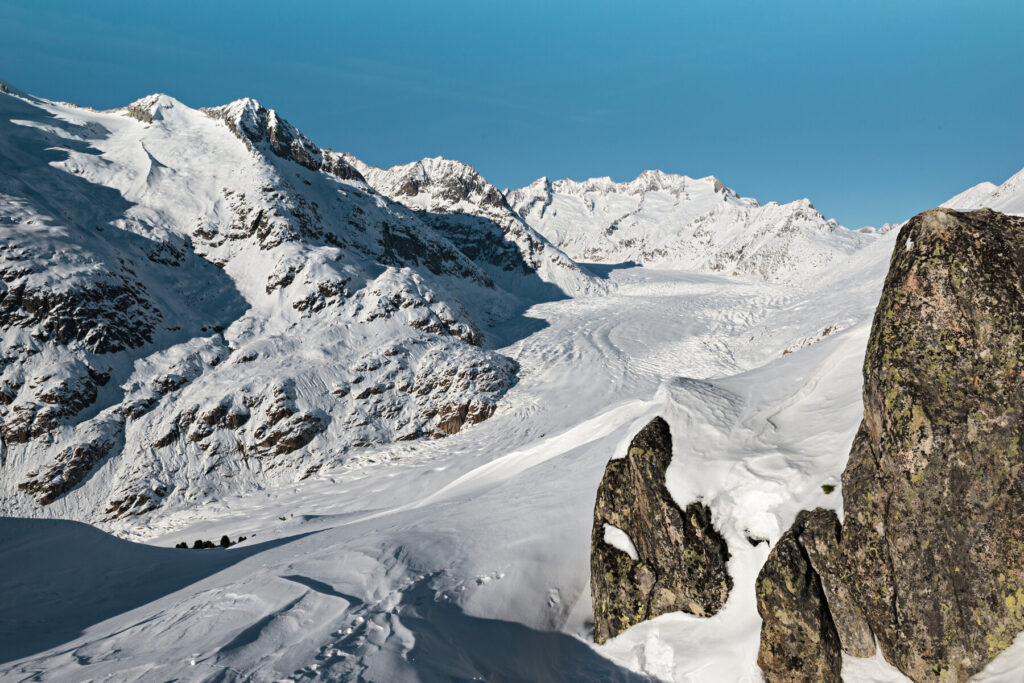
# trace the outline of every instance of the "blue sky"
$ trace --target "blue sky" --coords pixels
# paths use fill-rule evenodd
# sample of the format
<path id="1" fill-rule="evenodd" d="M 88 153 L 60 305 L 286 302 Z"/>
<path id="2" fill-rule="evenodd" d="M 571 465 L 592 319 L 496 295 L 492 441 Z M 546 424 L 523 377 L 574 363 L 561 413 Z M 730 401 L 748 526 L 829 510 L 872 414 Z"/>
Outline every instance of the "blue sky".
<path id="1" fill-rule="evenodd" d="M 809 197 L 822 212 L 851 227 L 903 220 L 982 180 L 1000 182 L 1024 166 L 1024 4 L 1018 0 L 806 2 L 757 0 L 714 2 L 495 1 L 421 2 L 376 0 L 320 2 L 72 2 L 0 0 L 0 77 L 33 94 L 103 108 L 118 106 L 151 92 L 164 91 L 193 106 L 207 106 L 250 95 L 273 107 L 318 143 L 384 166 L 438 154 L 472 163 L 498 187 L 521 186 L 540 176 L 581 178 L 603 174 L 626 181 L 648 167 L 695 176 L 713 174 L 742 194 L 768 202 Z"/>

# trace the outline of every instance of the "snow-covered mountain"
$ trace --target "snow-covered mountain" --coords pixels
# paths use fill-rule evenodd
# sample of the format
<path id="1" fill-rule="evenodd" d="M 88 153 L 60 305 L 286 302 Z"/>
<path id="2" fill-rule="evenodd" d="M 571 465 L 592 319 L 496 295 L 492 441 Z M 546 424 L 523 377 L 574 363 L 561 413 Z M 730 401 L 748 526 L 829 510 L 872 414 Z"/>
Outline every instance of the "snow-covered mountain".
<path id="1" fill-rule="evenodd" d="M 1016 214 L 1024 214 L 1024 168 L 1000 185 L 989 182 L 983 182 L 968 189 L 945 202 L 941 206 L 960 210 L 970 210 L 980 208 L 990 208 L 1003 213 Z"/>
<path id="2" fill-rule="evenodd" d="M 99 112 L 31 97 L 6 86 L 0 97 L 0 322 L 3 332 L 0 384 L 0 503 L 5 514 L 64 516 L 93 521 L 143 513 L 171 499 L 197 504 L 223 492 L 257 489 L 271 480 L 291 480 L 347 460 L 357 449 L 398 440 L 445 436 L 490 416 L 515 376 L 515 362 L 488 349 L 488 329 L 515 316 L 541 291 L 562 295 L 563 281 L 581 289 L 594 279 L 561 254 L 551 260 L 528 239 L 515 241 L 500 231 L 480 232 L 468 247 L 421 215 L 376 193 L 343 155 L 319 148 L 278 115 L 250 99 L 199 111 L 165 95 L 152 95 L 119 110 Z M 560 281 L 544 280 L 555 262 L 570 275 Z M 495 254 L 500 254 L 500 284 L 496 282 Z"/>
<path id="3" fill-rule="evenodd" d="M 799 509 L 841 506 L 839 476 L 862 415 L 861 370 L 868 331 L 898 231 L 851 232 L 821 217 L 807 202 L 759 205 L 716 182 L 648 172 L 632 183 L 545 181 L 503 195 L 466 164 L 434 158 L 384 170 L 317 146 L 275 113 L 250 99 L 200 111 L 160 94 L 107 113 L 41 100 L 3 85 L 0 100 L 0 493 L 0 678 L 42 680 L 319 680 L 760 681 L 754 576 Z M 655 414 L 669 423 L 675 449 L 666 484 L 677 503 L 704 502 L 730 550 L 731 598 L 714 618 L 671 613 L 638 625 L 602 646 L 593 645 L 588 563 L 594 496 L 605 466 Z M 853 683 L 901 681 L 885 661 L 846 659 L 842 677 Z M 1015 681 L 1024 647 L 1004 655 L 983 681 Z M 173 544 L 223 536 L 245 540 L 225 550 L 170 550 Z M 659 266 L 604 268 L 596 278 L 571 258 Z M 64 520 L 15 519 L 11 516 L 77 518 L 123 538 Z"/>
<path id="4" fill-rule="evenodd" d="M 555 284 L 564 291 L 575 295 L 595 292 L 595 282 L 585 271 L 531 227 L 510 207 L 501 191 L 489 183 L 468 163 L 437 157 L 383 169 L 370 166 L 349 155 L 344 159 L 358 170 L 371 186 L 382 194 L 416 211 L 424 221 L 449 238 L 479 262 L 497 282 L 505 282 L 508 275 L 537 272 L 543 282 Z"/>
<path id="5" fill-rule="evenodd" d="M 699 179 L 647 170 L 630 182 L 617 183 L 606 177 L 581 181 L 540 179 L 526 187 L 507 192 L 508 203 L 532 226 L 573 258 L 585 262 L 635 262 L 647 265 L 717 273 L 755 275 L 770 281 L 796 282 L 842 261 L 878 237 L 874 231 L 851 231 L 824 217 L 805 199 L 782 205 L 772 202 L 761 206 L 755 199 L 741 197 L 712 176 Z"/>

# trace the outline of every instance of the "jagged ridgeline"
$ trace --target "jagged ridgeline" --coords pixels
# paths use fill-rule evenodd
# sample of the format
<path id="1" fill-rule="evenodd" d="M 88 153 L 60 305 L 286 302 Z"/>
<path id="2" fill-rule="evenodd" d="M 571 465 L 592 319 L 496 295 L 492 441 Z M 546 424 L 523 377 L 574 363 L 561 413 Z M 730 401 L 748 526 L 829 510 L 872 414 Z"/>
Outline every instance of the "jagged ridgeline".
<path id="1" fill-rule="evenodd" d="M 626 456 L 609 461 L 597 493 L 591 543 L 591 588 L 594 611 L 594 638 L 599 644 L 640 622 L 669 612 L 682 611 L 701 616 L 712 616 L 724 606 L 733 585 L 727 566 L 730 555 L 726 542 L 712 524 L 710 510 L 701 502 L 692 502 L 682 509 L 674 500 L 665 485 L 665 473 L 672 459 L 672 441 L 668 424 L 657 416 L 637 434 L 630 444 Z"/>
<path id="2" fill-rule="evenodd" d="M 488 327 L 511 318 L 540 297 L 562 297 L 587 288 L 595 280 L 511 214 L 501 194 L 459 165 L 504 213 L 460 246 L 456 226 L 482 218 L 443 215 L 443 205 L 419 213 L 377 192 L 363 177 L 359 160 L 317 146 L 277 113 L 250 99 L 199 111 L 163 94 L 147 97 L 119 110 L 101 112 L 44 100 L 7 88 L 0 95 L 0 325 L 4 335 L 0 359 L 0 509 L 6 514 L 55 515 L 92 522 L 145 513 L 173 499 L 185 504 L 302 477 L 358 454 L 359 449 L 401 440 L 444 437 L 489 417 L 515 378 L 516 363 L 489 348 Z"/>
<path id="3" fill-rule="evenodd" d="M 1024 627 L 1024 247 L 1024 219 L 986 210 L 964 212 L 938 208 L 916 216 L 901 229 L 875 316 L 864 364 L 864 416 L 843 475 L 843 525 L 831 511 L 804 512 L 776 545 L 757 580 L 758 607 L 764 621 L 759 663 L 769 681 L 840 680 L 840 649 L 853 656 L 873 656 L 875 641 L 887 660 L 915 681 L 965 681 L 1011 644 Z"/>

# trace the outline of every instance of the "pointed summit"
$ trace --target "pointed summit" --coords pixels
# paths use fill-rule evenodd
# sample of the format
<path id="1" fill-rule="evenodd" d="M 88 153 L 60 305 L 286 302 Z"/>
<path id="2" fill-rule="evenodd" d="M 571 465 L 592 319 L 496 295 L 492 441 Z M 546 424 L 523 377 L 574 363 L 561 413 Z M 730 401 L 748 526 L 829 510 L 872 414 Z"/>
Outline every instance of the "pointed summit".
<path id="1" fill-rule="evenodd" d="M 266 108 L 253 98 L 243 98 L 222 106 L 202 109 L 205 114 L 222 122 L 253 151 L 269 151 L 278 157 L 290 160 L 314 171 L 322 170 L 344 180 L 364 181 L 362 175 L 339 154 L 331 150 L 319 148 L 309 139 L 274 110 Z"/>
<path id="2" fill-rule="evenodd" d="M 163 110 L 172 109 L 176 106 L 184 106 L 178 100 L 163 93 L 154 93 L 135 101 L 121 109 L 117 110 L 142 122 L 148 124 L 161 119 Z"/>

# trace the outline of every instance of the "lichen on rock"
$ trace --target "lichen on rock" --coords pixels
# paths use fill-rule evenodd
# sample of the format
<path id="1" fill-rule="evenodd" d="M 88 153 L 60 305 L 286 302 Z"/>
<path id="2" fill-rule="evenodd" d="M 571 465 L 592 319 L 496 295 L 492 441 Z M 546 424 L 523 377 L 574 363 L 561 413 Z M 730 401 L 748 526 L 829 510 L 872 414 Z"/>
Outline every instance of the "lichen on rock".
<path id="1" fill-rule="evenodd" d="M 872 330 L 864 366 L 865 416 L 843 477 L 846 517 L 842 544 L 848 582 L 857 587 L 858 599 L 887 659 L 916 680 L 964 681 L 1004 649 L 1024 627 L 1024 614 L 1017 606 L 1017 591 L 1024 586 L 1024 381 L 1024 219 L 985 210 L 964 213 L 940 209 L 917 215 L 901 230 Z"/>
<path id="2" fill-rule="evenodd" d="M 872 654 L 868 636 L 872 633 L 886 659 L 914 681 L 964 682 L 1005 649 L 1024 628 L 1024 364 L 1024 219 L 984 210 L 970 212 L 936 209 L 915 216 L 900 232 L 873 324 L 864 363 L 864 416 L 843 475 L 844 525 L 822 523 L 816 533 L 800 535 L 810 513 L 802 513 L 784 539 L 798 538 L 825 596 L 844 650 L 857 655 Z M 766 615 L 761 650 L 772 647 L 777 620 Z M 821 600 L 809 594 L 789 602 L 805 612 Z M 817 653 L 819 668 L 835 658 L 823 649 Z M 766 673 L 772 679 L 773 662 L 760 662 Z"/>
<path id="3" fill-rule="evenodd" d="M 840 683 L 841 662 L 839 634 L 833 621 L 822 584 L 801 538 L 808 524 L 814 524 L 816 516 L 824 510 L 801 511 L 792 527 L 780 539 L 770 553 L 756 580 L 757 609 L 763 620 L 758 663 L 769 683 L 798 683 L 806 681 Z"/>

